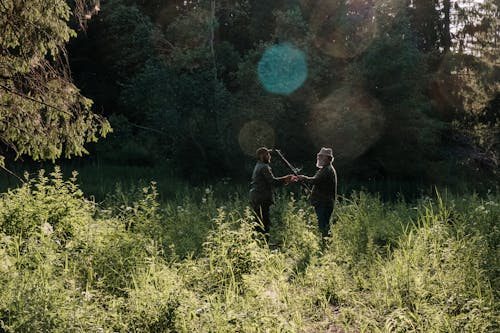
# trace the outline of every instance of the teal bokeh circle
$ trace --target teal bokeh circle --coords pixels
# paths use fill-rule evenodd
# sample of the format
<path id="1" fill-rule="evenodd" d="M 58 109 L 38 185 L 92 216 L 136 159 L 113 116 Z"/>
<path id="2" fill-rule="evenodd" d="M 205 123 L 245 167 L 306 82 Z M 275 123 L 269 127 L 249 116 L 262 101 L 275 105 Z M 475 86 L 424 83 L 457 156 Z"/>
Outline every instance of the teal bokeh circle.
<path id="1" fill-rule="evenodd" d="M 272 93 L 286 95 L 290 94 L 303 84 L 307 77 L 307 65 L 305 53 L 288 42 L 276 45 L 273 45 L 266 50 L 258 64 L 258 76 L 261 83 L 266 90 Z"/>

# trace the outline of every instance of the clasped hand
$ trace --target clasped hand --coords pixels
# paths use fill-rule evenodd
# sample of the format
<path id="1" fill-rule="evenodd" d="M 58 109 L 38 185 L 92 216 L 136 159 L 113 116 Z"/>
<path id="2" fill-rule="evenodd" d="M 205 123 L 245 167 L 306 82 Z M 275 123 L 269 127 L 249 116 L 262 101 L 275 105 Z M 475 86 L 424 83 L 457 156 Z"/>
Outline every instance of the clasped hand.
<path id="1" fill-rule="evenodd" d="M 285 177 L 285 184 L 294 183 L 298 181 L 304 180 L 305 178 L 305 176 L 303 175 L 296 175 L 290 174 L 286 176 Z"/>

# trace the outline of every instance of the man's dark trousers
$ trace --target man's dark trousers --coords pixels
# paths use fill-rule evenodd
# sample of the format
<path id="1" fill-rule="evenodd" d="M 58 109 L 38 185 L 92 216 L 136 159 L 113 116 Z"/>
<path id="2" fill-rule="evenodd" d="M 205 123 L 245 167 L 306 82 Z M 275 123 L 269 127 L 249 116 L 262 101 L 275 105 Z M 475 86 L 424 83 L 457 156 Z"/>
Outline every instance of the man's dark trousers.
<path id="1" fill-rule="evenodd" d="M 319 228 L 321 232 L 323 237 L 327 237 L 330 227 L 330 218 L 332 214 L 333 210 L 333 204 L 331 203 L 317 203 L 314 207 L 317 215 Z"/>
<path id="2" fill-rule="evenodd" d="M 270 208 L 271 204 L 269 203 L 252 203 L 252 208 L 254 211 L 255 216 L 257 220 L 258 225 L 256 228 L 257 231 L 263 232 L 267 235 L 269 234 L 270 226 Z M 263 223 L 263 227 L 259 224 Z"/>

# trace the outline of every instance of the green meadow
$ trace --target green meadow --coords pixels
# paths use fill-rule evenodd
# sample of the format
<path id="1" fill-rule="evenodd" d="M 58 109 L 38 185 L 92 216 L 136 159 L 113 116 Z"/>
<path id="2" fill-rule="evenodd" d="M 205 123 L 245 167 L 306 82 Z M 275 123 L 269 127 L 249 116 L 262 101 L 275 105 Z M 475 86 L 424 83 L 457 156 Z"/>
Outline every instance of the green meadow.
<path id="1" fill-rule="evenodd" d="M 500 195 L 495 191 L 457 195 L 445 190 L 435 189 L 432 194 L 413 199 L 382 200 L 379 195 L 359 190 L 344 193 L 335 209 L 330 237 L 323 241 L 317 228 L 314 211 L 298 188 L 286 187 L 279 190 L 272 211 L 272 225 L 269 245 L 253 228 L 254 222 L 247 203 L 246 188 L 225 180 L 206 186 L 195 187 L 170 181 L 119 183 L 110 188 L 95 175 L 93 190 L 82 191 L 85 181 L 75 174 L 66 177 L 57 166 L 53 171 L 34 174 L 0 195 L 0 331 L 5 332 L 470 332 L 498 332 L 500 328 L 500 246 Z M 100 187 L 105 195 L 96 199 L 91 193 Z"/>

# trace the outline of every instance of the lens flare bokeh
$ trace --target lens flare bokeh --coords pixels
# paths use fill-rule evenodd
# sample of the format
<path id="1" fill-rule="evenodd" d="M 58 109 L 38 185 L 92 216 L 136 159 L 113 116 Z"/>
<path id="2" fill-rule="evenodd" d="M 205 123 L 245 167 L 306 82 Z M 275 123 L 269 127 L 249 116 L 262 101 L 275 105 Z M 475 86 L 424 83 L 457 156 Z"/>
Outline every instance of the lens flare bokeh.
<path id="1" fill-rule="evenodd" d="M 283 43 L 267 48 L 259 62 L 257 71 L 260 82 L 267 91 L 272 93 L 284 95 L 289 95 L 301 86 L 307 78 L 307 65 L 305 53 L 289 43 Z"/>
<path id="2" fill-rule="evenodd" d="M 316 4 L 312 11 L 310 18 L 310 26 L 315 35 L 315 45 L 324 53 L 337 58 L 350 58 L 358 55 L 364 51 L 369 46 L 376 34 L 375 9 L 374 0 L 355 0 L 344 2 L 346 3 L 328 0 L 320 0 Z"/>
<path id="3" fill-rule="evenodd" d="M 244 124 L 239 133 L 238 140 L 241 149 L 246 155 L 251 156 L 255 156 L 256 149 L 263 146 L 269 147 L 273 147 L 275 142 L 275 134 L 273 129 L 267 122 L 258 120 L 254 120 L 248 122 Z"/>
<path id="4" fill-rule="evenodd" d="M 360 89 L 349 87 L 344 87 L 337 90 L 313 107 L 307 127 L 314 143 L 319 147 L 332 147 L 336 158 L 347 160 L 352 160 L 361 155 L 378 140 L 383 131 L 385 120 L 380 105 L 376 99 L 370 96 Z"/>

